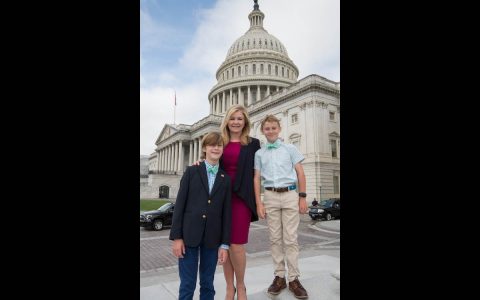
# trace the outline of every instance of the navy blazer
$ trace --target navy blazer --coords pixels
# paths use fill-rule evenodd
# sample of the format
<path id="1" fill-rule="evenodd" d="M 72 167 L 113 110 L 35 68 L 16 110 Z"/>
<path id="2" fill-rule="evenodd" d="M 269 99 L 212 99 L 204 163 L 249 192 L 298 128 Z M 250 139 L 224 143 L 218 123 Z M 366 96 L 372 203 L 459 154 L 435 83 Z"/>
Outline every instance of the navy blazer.
<path id="1" fill-rule="evenodd" d="M 170 240 L 183 239 L 185 245 L 189 247 L 198 247 L 201 243 L 208 248 L 213 248 L 218 247 L 222 244 L 230 245 L 231 217 L 231 178 L 219 167 L 211 193 L 209 193 L 208 180 L 205 163 L 201 162 L 198 166 L 189 166 L 185 171 L 180 182 L 180 188 L 177 195 L 169 238 Z"/>
<path id="2" fill-rule="evenodd" d="M 251 222 L 258 221 L 258 216 L 256 206 L 253 183 L 254 171 L 254 159 L 256 151 L 260 148 L 260 143 L 258 139 L 250 137 L 250 143 L 246 145 L 241 146 L 240 152 L 237 164 L 237 169 L 235 179 L 232 190 L 235 193 L 243 200 L 252 213 Z M 223 160 L 220 158 L 220 166 L 223 170 Z"/>

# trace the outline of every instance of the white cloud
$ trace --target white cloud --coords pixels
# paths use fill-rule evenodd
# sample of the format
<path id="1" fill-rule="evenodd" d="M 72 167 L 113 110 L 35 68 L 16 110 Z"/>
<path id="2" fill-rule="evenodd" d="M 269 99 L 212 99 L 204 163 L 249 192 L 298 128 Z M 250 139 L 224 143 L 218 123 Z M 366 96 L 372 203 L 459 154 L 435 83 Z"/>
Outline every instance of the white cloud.
<path id="1" fill-rule="evenodd" d="M 198 11 L 200 22 L 190 43 L 186 47 L 178 65 L 175 69 L 160 69 L 155 75 L 154 84 L 148 87 L 141 85 L 140 95 L 141 101 L 141 139 L 140 154 L 151 154 L 155 148 L 155 142 L 165 123 L 173 123 L 173 89 L 177 91 L 176 123 L 193 124 L 209 114 L 208 93 L 216 82 L 215 73 L 225 58 L 228 50 L 235 40 L 244 34 L 249 28 L 248 15 L 253 8 L 253 1 L 237 0 L 220 0 L 210 9 Z M 289 56 L 300 70 L 299 79 L 312 74 L 317 74 L 335 81 L 340 81 L 340 49 L 339 0 L 260 0 L 260 10 L 265 13 L 264 28 L 282 42 L 288 51 Z M 144 16 L 142 26 L 147 26 L 147 34 L 158 42 L 162 34 L 168 34 L 158 27 L 148 14 L 142 12 Z M 146 75 L 141 73 L 141 82 L 145 83 Z M 141 64 L 147 63 L 145 57 L 141 55 Z M 157 45 L 148 44 L 149 48 Z"/>
<path id="2" fill-rule="evenodd" d="M 265 13 L 264 27 L 268 32 L 278 38 L 285 46 L 290 57 L 300 70 L 300 78 L 314 73 L 339 82 L 340 32 L 339 15 L 340 5 L 338 0 L 264 0 L 259 2 L 260 10 Z M 214 76 L 216 71 L 225 58 L 228 50 L 235 40 L 245 33 L 249 27 L 248 15 L 253 8 L 253 0 L 247 6 L 244 0 L 219 0 L 213 8 L 202 12 L 202 21 L 197 30 L 194 39 L 181 60 L 181 64 L 190 68 L 208 71 Z M 333 61 L 337 71 L 330 68 Z"/>

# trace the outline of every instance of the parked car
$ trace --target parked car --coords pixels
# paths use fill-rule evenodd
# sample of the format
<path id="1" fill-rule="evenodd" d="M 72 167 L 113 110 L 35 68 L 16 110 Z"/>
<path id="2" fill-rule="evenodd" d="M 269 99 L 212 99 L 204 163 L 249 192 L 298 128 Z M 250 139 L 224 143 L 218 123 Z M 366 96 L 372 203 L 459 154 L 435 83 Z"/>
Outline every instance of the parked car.
<path id="1" fill-rule="evenodd" d="M 329 220 L 337 218 L 341 217 L 340 216 L 340 199 L 338 198 L 333 198 L 325 200 L 321 200 L 318 205 L 309 207 L 309 214 L 312 219 L 312 220 L 323 219 Z"/>
<path id="2" fill-rule="evenodd" d="M 144 227 L 145 229 L 162 230 L 166 226 L 171 226 L 174 208 L 174 203 L 169 202 L 166 203 L 156 210 L 151 211 L 147 211 L 140 214 L 140 227 Z"/>

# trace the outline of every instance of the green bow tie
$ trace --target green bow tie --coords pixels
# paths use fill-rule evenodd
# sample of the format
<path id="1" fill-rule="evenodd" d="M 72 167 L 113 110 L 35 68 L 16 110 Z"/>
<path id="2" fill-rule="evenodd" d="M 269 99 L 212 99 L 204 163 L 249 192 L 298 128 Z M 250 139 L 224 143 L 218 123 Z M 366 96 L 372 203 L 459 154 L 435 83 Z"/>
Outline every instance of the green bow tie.
<path id="1" fill-rule="evenodd" d="M 279 144 L 276 142 L 274 143 L 267 143 L 267 149 L 274 149 L 278 148 Z"/>
<path id="2" fill-rule="evenodd" d="M 218 170 L 218 165 L 212 166 L 208 166 L 207 164 L 207 172 L 212 174 L 215 175 L 217 174 Z"/>

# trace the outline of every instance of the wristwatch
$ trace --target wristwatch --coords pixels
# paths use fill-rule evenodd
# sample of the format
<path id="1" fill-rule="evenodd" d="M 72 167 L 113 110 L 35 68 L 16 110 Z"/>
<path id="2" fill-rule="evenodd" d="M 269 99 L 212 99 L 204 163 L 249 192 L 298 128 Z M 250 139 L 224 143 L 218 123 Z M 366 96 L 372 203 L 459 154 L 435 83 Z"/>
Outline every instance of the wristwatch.
<path id="1" fill-rule="evenodd" d="M 301 193 L 298 193 L 299 197 L 302 197 L 304 198 L 308 195 L 307 194 L 303 192 L 299 192 Z"/>

